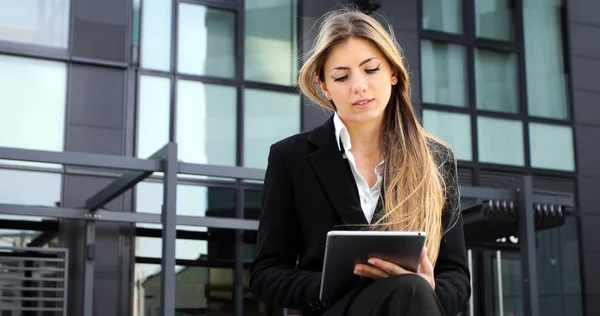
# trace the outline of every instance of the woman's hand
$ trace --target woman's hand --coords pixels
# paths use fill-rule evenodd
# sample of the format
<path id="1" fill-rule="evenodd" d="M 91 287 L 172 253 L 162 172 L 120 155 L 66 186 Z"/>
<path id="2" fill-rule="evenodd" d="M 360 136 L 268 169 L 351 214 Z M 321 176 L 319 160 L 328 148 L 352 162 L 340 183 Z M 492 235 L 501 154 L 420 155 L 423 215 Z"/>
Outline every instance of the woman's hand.
<path id="1" fill-rule="evenodd" d="M 414 272 L 409 271 L 393 263 L 377 258 L 368 259 L 369 265 L 363 264 L 356 264 L 354 272 L 355 274 L 362 277 L 368 277 L 374 279 L 380 279 L 389 277 L 395 275 L 409 274 L 410 273 L 414 274 Z M 431 263 L 427 255 L 427 248 L 425 248 L 421 256 L 420 263 L 417 274 L 424 278 L 431 286 L 435 292 L 435 284 L 433 268 Z"/>

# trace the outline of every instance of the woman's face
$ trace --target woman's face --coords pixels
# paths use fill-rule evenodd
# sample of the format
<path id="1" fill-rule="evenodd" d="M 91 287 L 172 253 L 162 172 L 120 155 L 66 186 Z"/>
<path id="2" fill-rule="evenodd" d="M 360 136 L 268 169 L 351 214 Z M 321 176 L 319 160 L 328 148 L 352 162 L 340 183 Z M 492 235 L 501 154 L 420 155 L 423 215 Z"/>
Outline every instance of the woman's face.
<path id="1" fill-rule="evenodd" d="M 333 47 L 328 54 L 324 67 L 324 78 L 320 78 L 319 83 L 327 99 L 333 101 L 337 109 L 338 115 L 347 123 L 351 122 L 362 123 L 374 120 L 382 120 L 384 111 L 391 97 L 391 87 L 397 83 L 397 78 L 386 59 L 377 46 L 370 41 L 358 38 L 349 38 L 348 40 Z"/>

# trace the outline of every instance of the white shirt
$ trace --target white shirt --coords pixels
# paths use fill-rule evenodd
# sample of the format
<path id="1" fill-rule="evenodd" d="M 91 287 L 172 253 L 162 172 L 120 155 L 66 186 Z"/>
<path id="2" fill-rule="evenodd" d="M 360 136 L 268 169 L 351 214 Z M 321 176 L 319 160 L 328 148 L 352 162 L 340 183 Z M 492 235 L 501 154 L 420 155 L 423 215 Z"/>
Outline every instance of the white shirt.
<path id="1" fill-rule="evenodd" d="M 335 136 L 340 152 L 343 144 L 344 152 L 343 157 L 348 160 L 357 186 L 362 209 L 368 222 L 370 223 L 379 199 L 380 189 L 383 177 L 383 167 L 384 161 L 381 161 L 375 168 L 375 173 L 377 177 L 376 183 L 370 189 L 367 182 L 357 169 L 355 159 L 351 151 L 352 146 L 351 143 L 350 136 L 346 127 L 336 112 L 334 115 Z"/>

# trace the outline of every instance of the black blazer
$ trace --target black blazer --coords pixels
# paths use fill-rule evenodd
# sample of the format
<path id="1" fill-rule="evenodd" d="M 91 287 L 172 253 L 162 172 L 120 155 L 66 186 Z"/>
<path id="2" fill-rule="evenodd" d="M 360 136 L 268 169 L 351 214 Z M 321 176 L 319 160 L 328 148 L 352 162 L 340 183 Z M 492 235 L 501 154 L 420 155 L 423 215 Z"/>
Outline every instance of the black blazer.
<path id="1" fill-rule="evenodd" d="M 272 306 L 295 309 L 317 315 L 325 309 L 319 301 L 320 282 L 327 232 L 343 224 L 368 224 L 362 211 L 355 182 L 347 163 L 340 152 L 334 134 L 334 125 L 331 117 L 327 122 L 313 130 L 293 136 L 273 144 L 270 149 L 264 184 L 262 212 L 258 231 L 256 256 L 250 267 L 250 287 L 258 299 Z M 462 216 L 442 238 L 439 255 L 435 268 L 436 293 L 448 316 L 455 315 L 463 308 L 471 293 L 469 273 L 463 233 Z M 458 190 L 456 170 L 453 157 L 445 157 L 444 170 L 453 180 L 453 189 Z M 457 194 L 449 196 L 448 205 L 458 205 Z M 447 229 L 450 217 L 446 211 L 442 221 Z"/>

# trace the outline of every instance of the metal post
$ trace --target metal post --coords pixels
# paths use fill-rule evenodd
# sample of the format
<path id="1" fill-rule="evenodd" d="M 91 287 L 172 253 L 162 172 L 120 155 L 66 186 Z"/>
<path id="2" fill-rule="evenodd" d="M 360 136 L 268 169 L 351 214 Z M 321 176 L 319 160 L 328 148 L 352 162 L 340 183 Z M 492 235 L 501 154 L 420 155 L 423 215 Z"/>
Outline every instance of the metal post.
<path id="1" fill-rule="evenodd" d="M 83 304 L 83 316 L 93 316 L 94 283 L 94 270 L 95 249 L 96 227 L 95 221 L 91 220 L 86 221 L 86 250 L 85 248 L 86 255 L 85 262 Z M 67 270 L 68 264 L 64 269 Z"/>
<path id="2" fill-rule="evenodd" d="M 234 301 L 234 316 L 242 316 L 244 309 L 244 286 L 243 282 L 244 278 L 244 260 L 243 235 L 243 230 L 235 230 L 235 262 L 233 274 L 234 291 L 233 295 Z M 236 217 L 240 218 L 244 218 L 244 191 L 240 186 L 237 190 Z"/>
<path id="3" fill-rule="evenodd" d="M 177 146 L 174 142 L 167 145 L 167 154 L 164 161 L 164 171 L 162 219 L 162 239 L 161 278 L 161 316 L 174 316 L 176 288 L 175 279 L 175 258 L 176 236 L 176 204 L 177 182 L 178 165 L 177 156 Z"/>
<path id="4" fill-rule="evenodd" d="M 539 316 L 539 303 L 537 273 L 535 222 L 533 206 L 533 198 L 532 177 L 528 175 L 521 177 L 517 190 L 519 199 L 519 238 L 522 272 L 523 314 L 530 316 Z"/>

